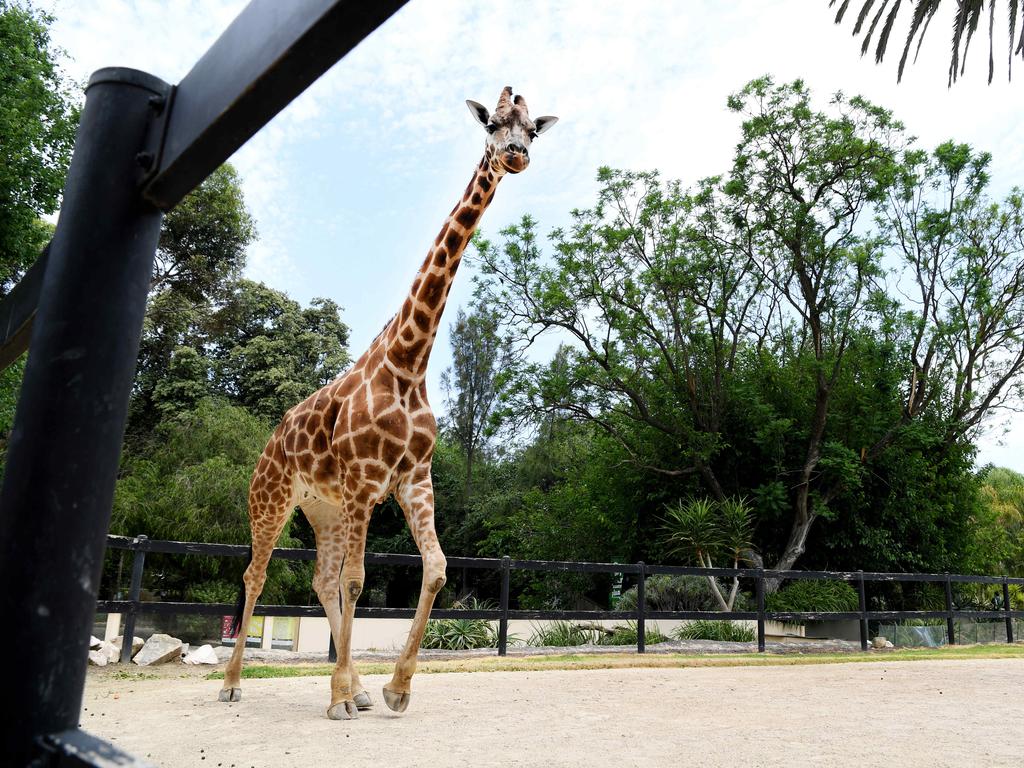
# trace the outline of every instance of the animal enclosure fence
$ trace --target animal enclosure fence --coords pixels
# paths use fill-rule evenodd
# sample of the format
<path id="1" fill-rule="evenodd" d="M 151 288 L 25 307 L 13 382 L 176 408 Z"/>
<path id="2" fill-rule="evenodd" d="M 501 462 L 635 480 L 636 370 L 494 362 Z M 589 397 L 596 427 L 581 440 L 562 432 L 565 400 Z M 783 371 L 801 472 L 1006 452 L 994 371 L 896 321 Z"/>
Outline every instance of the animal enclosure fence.
<path id="1" fill-rule="evenodd" d="M 524 560 L 500 558 L 448 557 L 449 568 L 486 569 L 500 574 L 500 596 L 498 608 L 434 609 L 430 618 L 486 619 L 498 622 L 498 655 L 507 654 L 509 620 L 634 620 L 637 624 L 637 653 L 645 653 L 645 624 L 648 620 L 695 619 L 756 621 L 758 652 L 765 652 L 765 626 L 767 621 L 858 620 L 861 650 L 868 650 L 868 621 L 898 621 L 910 619 L 946 620 L 946 642 L 956 644 L 955 620 L 960 619 L 1003 620 L 1008 644 L 1014 641 L 1013 619 L 1024 618 L 1024 610 L 1012 610 L 1009 585 L 1024 585 L 1024 578 L 948 574 L 809 571 L 683 567 L 666 565 Z M 510 608 L 510 576 L 513 571 L 599 573 L 629 575 L 636 579 L 637 601 L 635 610 L 534 610 Z M 228 603 L 199 603 L 140 600 L 146 553 L 240 557 L 248 555 L 248 546 L 151 540 L 143 536 L 135 537 L 108 536 L 107 548 L 134 552 L 128 600 L 98 600 L 97 613 L 120 613 L 125 616 L 124 637 L 132 637 L 138 614 L 233 615 L 236 606 Z M 752 579 L 755 587 L 756 609 L 752 611 L 680 611 L 650 610 L 646 604 L 645 587 L 647 577 L 660 574 Z M 856 587 L 860 609 L 846 612 L 768 611 L 765 605 L 765 583 L 769 580 L 841 580 Z M 942 610 L 920 611 L 867 610 L 866 582 L 912 582 L 941 584 L 946 604 Z M 983 584 L 1001 586 L 1002 608 L 995 610 L 964 609 L 954 605 L 953 584 Z M 254 616 L 324 616 L 321 605 L 257 605 Z M 418 555 L 366 553 L 365 564 L 372 566 L 418 566 L 421 561 Z M 415 608 L 356 607 L 356 618 L 412 618 Z M 314 560 L 317 554 L 315 549 L 275 548 L 272 557 L 287 560 Z M 131 642 L 122 642 L 121 663 L 130 661 Z"/>

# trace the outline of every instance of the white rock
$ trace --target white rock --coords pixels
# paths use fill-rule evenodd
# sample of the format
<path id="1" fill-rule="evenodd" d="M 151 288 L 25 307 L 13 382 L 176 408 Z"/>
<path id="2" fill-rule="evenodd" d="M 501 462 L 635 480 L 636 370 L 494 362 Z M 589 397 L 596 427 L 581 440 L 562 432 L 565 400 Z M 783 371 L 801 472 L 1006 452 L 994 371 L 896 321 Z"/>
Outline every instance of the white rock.
<path id="1" fill-rule="evenodd" d="M 885 648 L 888 641 L 884 636 L 878 636 L 873 639 L 872 644 L 874 648 Z"/>
<path id="2" fill-rule="evenodd" d="M 204 664 L 210 664 L 215 665 L 221 662 L 211 645 L 207 644 L 197 648 L 189 653 L 183 660 L 185 664 L 195 665 Z"/>
<path id="3" fill-rule="evenodd" d="M 89 646 L 91 650 L 97 649 L 103 641 L 95 636 L 90 636 L 90 644 Z"/>
<path id="4" fill-rule="evenodd" d="M 142 666 L 160 664 L 180 658 L 182 644 L 181 640 L 162 633 L 158 633 L 151 636 L 140 651 L 133 657 L 133 662 Z"/>
<path id="5" fill-rule="evenodd" d="M 96 651 L 106 656 L 108 662 L 113 663 L 118 661 L 120 657 L 120 647 L 116 646 L 112 642 L 102 641 Z"/>
<path id="6" fill-rule="evenodd" d="M 100 651 L 90 651 L 88 654 L 88 660 L 90 665 L 99 666 L 106 666 L 108 662 L 108 659 L 106 654 Z"/>
<path id="7" fill-rule="evenodd" d="M 894 644 L 890 641 L 886 640 L 885 643 L 885 648 L 893 648 Z"/>

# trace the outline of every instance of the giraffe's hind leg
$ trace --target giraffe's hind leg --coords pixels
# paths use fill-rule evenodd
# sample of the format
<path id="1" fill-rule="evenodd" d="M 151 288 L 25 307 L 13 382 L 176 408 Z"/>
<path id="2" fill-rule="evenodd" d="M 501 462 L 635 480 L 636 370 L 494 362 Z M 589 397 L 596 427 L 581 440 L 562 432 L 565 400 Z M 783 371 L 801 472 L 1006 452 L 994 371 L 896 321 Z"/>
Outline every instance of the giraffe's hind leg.
<path id="1" fill-rule="evenodd" d="M 351 520 L 346 518 L 344 506 L 330 504 L 320 499 L 308 498 L 300 502 L 301 509 L 309 521 L 316 537 L 317 556 L 313 587 L 323 606 L 329 622 L 335 647 L 338 652 L 338 662 L 332 681 L 332 700 L 336 686 L 334 676 L 342 689 L 346 680 L 348 696 L 342 695 L 329 708 L 330 719 L 350 719 L 356 716 L 356 710 L 372 709 L 372 700 L 363 687 L 351 658 L 351 642 L 346 642 L 344 614 L 340 604 L 351 599 L 349 592 L 342 589 L 343 564 L 350 571 L 359 571 L 349 581 L 358 580 L 361 586 L 361 557 L 354 556 L 349 560 L 352 548 L 348 542 Z M 358 558 L 360 567 L 355 567 Z M 346 701 L 355 707 L 345 705 Z"/>
<path id="2" fill-rule="evenodd" d="M 272 551 L 292 511 L 294 501 L 291 490 L 282 472 L 261 473 L 260 468 L 265 466 L 261 459 L 250 488 L 249 503 L 252 538 L 252 558 L 243 576 L 245 600 L 234 648 L 225 670 L 224 683 L 219 695 L 219 701 L 236 702 L 241 700 L 240 680 L 245 640 L 256 602 L 264 586 Z"/>

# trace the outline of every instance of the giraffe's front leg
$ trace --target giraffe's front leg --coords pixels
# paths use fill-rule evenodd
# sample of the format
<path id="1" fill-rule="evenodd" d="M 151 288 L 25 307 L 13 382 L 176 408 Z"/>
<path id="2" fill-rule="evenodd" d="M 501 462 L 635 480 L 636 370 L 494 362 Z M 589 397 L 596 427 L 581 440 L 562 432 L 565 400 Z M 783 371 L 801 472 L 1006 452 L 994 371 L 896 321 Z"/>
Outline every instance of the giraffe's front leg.
<path id="1" fill-rule="evenodd" d="M 350 529 L 345 549 L 345 559 L 341 571 L 342 610 L 337 653 L 337 662 L 331 678 L 331 703 L 327 711 L 328 718 L 335 720 L 355 719 L 359 708 L 367 709 L 371 703 L 362 688 L 352 662 L 351 651 L 351 637 L 356 603 L 361 593 L 365 574 L 364 569 L 365 527 L 361 531 Z"/>
<path id="2" fill-rule="evenodd" d="M 402 712 L 407 708 L 411 695 L 411 679 L 415 671 L 418 652 L 433 603 L 437 594 L 445 584 L 446 559 L 441 549 L 435 532 L 433 494 L 428 466 L 425 471 L 420 473 L 415 481 L 400 488 L 397 496 L 423 560 L 423 579 L 415 616 L 404 648 L 397 662 L 392 680 L 384 686 L 383 695 L 387 706 L 393 711 Z"/>

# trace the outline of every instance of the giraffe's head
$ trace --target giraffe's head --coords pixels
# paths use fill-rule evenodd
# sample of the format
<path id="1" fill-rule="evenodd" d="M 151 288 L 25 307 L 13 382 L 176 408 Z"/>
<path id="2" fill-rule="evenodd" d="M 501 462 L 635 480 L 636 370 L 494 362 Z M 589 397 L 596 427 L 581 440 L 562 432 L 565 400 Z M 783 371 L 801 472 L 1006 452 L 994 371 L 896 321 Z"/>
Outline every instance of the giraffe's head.
<path id="1" fill-rule="evenodd" d="M 550 128 L 559 118 L 545 115 L 531 120 L 525 100 L 520 94 L 513 97 L 512 86 L 506 86 L 502 92 L 493 116 L 482 104 L 468 99 L 467 104 L 475 118 L 484 126 L 488 133 L 485 150 L 494 171 L 517 173 L 522 171 L 529 165 L 529 149 L 533 139 Z"/>

